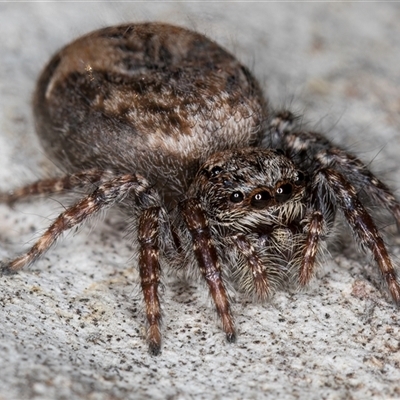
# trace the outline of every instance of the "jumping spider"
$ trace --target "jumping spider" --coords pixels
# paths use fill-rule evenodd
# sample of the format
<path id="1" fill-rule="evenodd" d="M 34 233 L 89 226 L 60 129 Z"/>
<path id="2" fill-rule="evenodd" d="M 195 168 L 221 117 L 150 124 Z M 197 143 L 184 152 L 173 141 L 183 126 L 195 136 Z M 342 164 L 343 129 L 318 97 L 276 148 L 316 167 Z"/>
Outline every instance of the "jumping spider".
<path id="1" fill-rule="evenodd" d="M 228 341 L 235 341 L 235 329 L 226 288 L 227 277 L 243 289 L 263 300 L 278 288 L 293 284 L 304 287 L 313 277 L 319 255 L 334 224 L 337 211 L 341 212 L 360 245 L 371 252 L 396 303 L 400 303 L 400 288 L 391 259 L 375 224 L 357 194 L 362 189 L 368 193 L 374 204 L 388 209 L 400 227 L 400 206 L 386 185 L 380 181 L 354 156 L 335 146 L 320 134 L 304 129 L 289 111 L 275 112 L 270 108 L 252 74 L 230 54 L 203 35 L 177 27 L 159 23 L 121 25 L 99 30 L 78 39 L 55 55 L 41 74 L 34 97 L 34 113 L 37 132 L 46 151 L 58 166 L 70 173 L 64 177 L 44 180 L 0 196 L 2 200 L 9 203 L 34 195 L 52 194 L 86 187 L 90 192 L 60 214 L 29 251 L 1 265 L 3 272 L 15 272 L 32 263 L 45 253 L 63 232 L 84 223 L 90 217 L 111 206 L 120 205 L 135 218 L 139 270 L 148 323 L 148 342 L 151 353 L 158 354 L 161 345 L 159 288 L 161 268 L 199 269 L 208 286 Z"/>

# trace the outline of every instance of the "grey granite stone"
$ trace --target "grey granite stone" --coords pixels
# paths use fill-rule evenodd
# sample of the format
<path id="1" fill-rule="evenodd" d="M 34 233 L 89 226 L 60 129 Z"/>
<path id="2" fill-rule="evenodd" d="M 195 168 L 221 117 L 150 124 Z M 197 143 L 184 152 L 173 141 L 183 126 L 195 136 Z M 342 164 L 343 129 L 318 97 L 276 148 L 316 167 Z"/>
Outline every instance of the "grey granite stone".
<path id="1" fill-rule="evenodd" d="M 136 268 L 129 262 L 130 244 L 123 233 L 120 215 L 111 213 L 102 220 L 80 229 L 79 234 L 69 234 L 38 263 L 14 276 L 0 277 L 0 399 L 296 399 L 355 399 L 400 397 L 400 341 L 399 310 L 381 293 L 376 265 L 360 253 L 346 234 L 311 285 L 301 293 L 280 292 L 269 302 L 259 305 L 237 294 L 234 308 L 239 335 L 237 344 L 226 343 L 203 286 L 196 281 L 180 282 L 173 276 L 165 276 L 163 343 L 162 355 L 155 357 L 148 355 L 144 337 L 144 318 Z M 50 3 L 1 3 L 0 9 L 0 191 L 52 174 L 54 168 L 41 149 L 35 136 L 30 107 L 30 99 L 38 73 L 52 53 L 75 37 L 99 27 L 129 21 L 157 20 L 178 24 L 200 31 L 217 40 L 253 69 L 273 104 L 287 107 L 304 114 L 311 124 L 339 144 L 356 153 L 395 189 L 400 187 L 400 7 L 397 3 L 363 4 L 346 2 L 334 3 L 179 3 L 56 2 Z M 13 209 L 0 204 L 0 259 L 10 257 L 28 246 L 63 207 L 57 198 L 16 205 Z M 387 230 L 392 253 L 398 262 L 400 252 L 400 240 L 391 221 Z"/>

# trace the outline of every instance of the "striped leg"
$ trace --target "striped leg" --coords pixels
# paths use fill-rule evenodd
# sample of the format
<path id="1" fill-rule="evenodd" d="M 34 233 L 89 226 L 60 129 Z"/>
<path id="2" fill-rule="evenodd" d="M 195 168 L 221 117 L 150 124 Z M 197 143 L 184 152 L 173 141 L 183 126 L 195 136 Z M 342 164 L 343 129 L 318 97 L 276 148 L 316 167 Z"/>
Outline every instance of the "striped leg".
<path id="1" fill-rule="evenodd" d="M 3 203 L 13 204 L 14 202 L 26 199 L 32 196 L 48 195 L 61 193 L 70 190 L 104 182 L 113 178 L 113 174 L 109 171 L 93 169 L 76 173 L 54 178 L 44 179 L 5 193 L 0 193 L 0 202 Z"/>
<path id="2" fill-rule="evenodd" d="M 252 281 L 249 286 L 253 286 L 257 297 L 261 300 L 264 300 L 269 297 L 272 291 L 272 283 L 268 276 L 267 269 L 263 259 L 259 255 L 254 247 L 246 238 L 244 234 L 241 234 L 230 237 L 232 243 L 243 257 L 245 261 L 245 266 L 251 273 Z"/>
<path id="3" fill-rule="evenodd" d="M 160 207 L 152 207 L 143 211 L 139 219 L 138 239 L 140 244 L 139 261 L 139 267 L 142 290 L 145 302 L 147 319 L 149 325 L 147 338 L 149 346 L 149 352 L 153 355 L 159 354 L 161 347 L 161 335 L 160 331 L 161 315 L 160 301 L 158 294 L 158 288 L 160 281 L 159 246 L 159 219 Z"/>
<path id="4" fill-rule="evenodd" d="M 393 300 L 400 305 L 400 285 L 397 279 L 393 265 L 382 238 L 379 233 L 371 217 L 359 200 L 355 189 L 341 174 L 334 170 L 330 169 L 326 169 L 321 171 L 331 191 L 335 194 L 338 204 L 342 210 L 346 219 L 362 246 L 370 250 L 387 284 Z"/>
<path id="5" fill-rule="evenodd" d="M 221 270 L 216 249 L 212 241 L 211 235 L 206 217 L 199 202 L 195 199 L 189 199 L 181 203 L 182 212 L 186 224 L 192 237 L 193 249 L 195 255 L 201 272 L 208 286 L 216 307 L 217 312 L 222 321 L 223 329 L 229 342 L 234 342 L 236 337 L 233 318 L 231 314 L 228 297 L 221 275 Z"/>
<path id="6" fill-rule="evenodd" d="M 1 264 L 1 268 L 4 273 L 13 273 L 32 263 L 46 252 L 55 242 L 60 237 L 63 232 L 80 225 L 89 218 L 119 202 L 131 191 L 138 195 L 146 191 L 148 187 L 148 183 L 144 178 L 133 175 L 123 175 L 112 179 L 102 184 L 90 194 L 84 197 L 72 206 L 68 208 L 62 213 L 55 220 L 28 252 L 8 262 Z"/>

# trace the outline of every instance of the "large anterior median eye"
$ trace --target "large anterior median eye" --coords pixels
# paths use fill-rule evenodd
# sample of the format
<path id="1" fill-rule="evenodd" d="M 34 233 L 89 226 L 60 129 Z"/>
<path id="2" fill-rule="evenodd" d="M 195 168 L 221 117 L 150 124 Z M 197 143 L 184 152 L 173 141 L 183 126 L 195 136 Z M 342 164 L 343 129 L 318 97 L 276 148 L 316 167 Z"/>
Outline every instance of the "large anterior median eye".
<path id="1" fill-rule="evenodd" d="M 269 192 L 265 191 L 255 194 L 251 199 L 251 205 L 255 208 L 261 209 L 266 207 L 271 204 L 272 197 Z"/>
<path id="2" fill-rule="evenodd" d="M 290 183 L 287 183 L 283 184 L 277 188 L 275 196 L 276 201 L 280 202 L 284 202 L 288 200 L 291 196 L 292 192 L 292 186 Z"/>

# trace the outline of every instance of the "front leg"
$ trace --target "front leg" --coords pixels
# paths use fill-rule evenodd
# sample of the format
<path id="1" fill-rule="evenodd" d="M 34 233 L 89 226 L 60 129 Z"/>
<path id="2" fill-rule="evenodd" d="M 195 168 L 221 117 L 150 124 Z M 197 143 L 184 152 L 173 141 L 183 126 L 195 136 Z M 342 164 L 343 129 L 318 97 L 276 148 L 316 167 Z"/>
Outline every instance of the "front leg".
<path id="1" fill-rule="evenodd" d="M 312 209 L 307 211 L 306 223 L 304 228 L 305 240 L 301 255 L 300 266 L 298 277 L 300 286 L 306 286 L 313 276 L 315 271 L 315 267 L 318 255 L 321 251 L 321 243 L 325 241 L 333 227 L 336 211 L 335 202 L 329 194 L 329 190 L 325 186 L 323 175 L 317 173 L 310 194 L 310 202 Z"/>
<path id="2" fill-rule="evenodd" d="M 181 206 L 183 217 L 191 235 L 193 244 L 193 250 L 201 272 L 208 286 L 216 307 L 217 312 L 222 320 L 223 329 L 226 335 L 228 342 L 234 342 L 236 337 L 233 319 L 230 309 L 228 297 L 221 275 L 221 270 L 216 249 L 212 239 L 207 218 L 200 204 L 195 198 L 182 201 Z"/>

